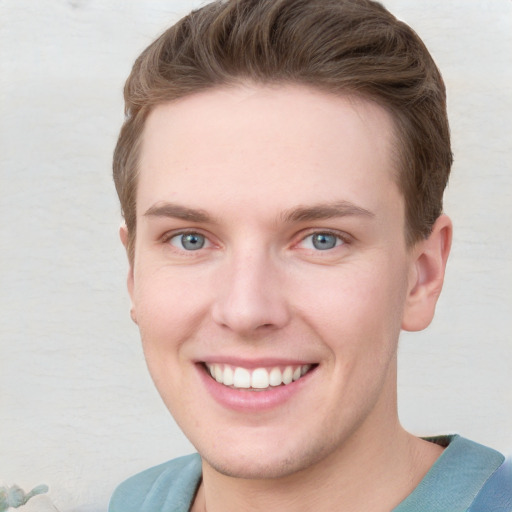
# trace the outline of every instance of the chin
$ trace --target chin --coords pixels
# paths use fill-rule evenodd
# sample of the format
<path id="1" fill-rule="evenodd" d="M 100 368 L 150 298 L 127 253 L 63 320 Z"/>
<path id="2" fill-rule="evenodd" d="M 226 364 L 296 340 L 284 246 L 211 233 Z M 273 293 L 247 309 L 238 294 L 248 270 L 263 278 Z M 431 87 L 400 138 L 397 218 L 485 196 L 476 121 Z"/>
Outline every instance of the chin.
<path id="1" fill-rule="evenodd" d="M 311 447 L 309 452 L 295 448 L 287 453 L 278 453 L 260 449 L 258 452 L 225 454 L 221 455 L 211 453 L 201 454 L 203 461 L 218 473 L 234 478 L 263 480 L 268 479 L 281 479 L 311 468 L 321 461 L 329 453 L 327 447 Z"/>

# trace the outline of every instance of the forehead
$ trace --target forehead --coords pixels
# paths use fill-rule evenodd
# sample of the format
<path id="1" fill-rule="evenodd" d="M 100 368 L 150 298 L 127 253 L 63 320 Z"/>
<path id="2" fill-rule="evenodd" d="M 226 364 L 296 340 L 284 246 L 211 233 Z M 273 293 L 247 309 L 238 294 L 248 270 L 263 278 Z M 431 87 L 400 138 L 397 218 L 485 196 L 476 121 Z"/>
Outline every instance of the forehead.
<path id="1" fill-rule="evenodd" d="M 192 207 L 204 207 L 211 203 L 229 205 L 252 203 L 253 209 L 290 208 L 298 204 L 344 200 L 376 206 L 388 189 L 397 194 L 394 178 L 395 166 L 393 156 L 393 125 L 390 116 L 384 109 L 372 102 L 348 96 L 337 96 L 298 86 L 239 86 L 231 88 L 220 88 L 193 95 L 174 102 L 157 106 L 148 117 L 143 136 L 137 197 L 138 211 L 145 210 L 159 201 L 183 201 Z"/>

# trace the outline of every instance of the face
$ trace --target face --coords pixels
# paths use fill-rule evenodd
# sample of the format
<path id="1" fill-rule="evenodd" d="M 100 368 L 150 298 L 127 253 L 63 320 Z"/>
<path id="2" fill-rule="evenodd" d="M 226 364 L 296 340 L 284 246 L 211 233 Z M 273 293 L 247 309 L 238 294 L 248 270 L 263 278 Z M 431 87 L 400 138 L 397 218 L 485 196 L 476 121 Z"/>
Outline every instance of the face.
<path id="1" fill-rule="evenodd" d="M 204 92 L 155 108 L 147 120 L 142 147 L 137 198 L 137 234 L 134 260 L 128 280 L 134 319 L 139 324 L 147 365 L 166 406 L 209 466 L 223 473 L 248 478 L 285 476 L 338 456 L 353 444 L 377 437 L 396 421 L 396 348 L 414 264 L 404 240 L 404 202 L 393 179 L 392 123 L 387 113 L 374 103 L 331 95 L 296 86 L 265 87 L 243 86 Z"/>

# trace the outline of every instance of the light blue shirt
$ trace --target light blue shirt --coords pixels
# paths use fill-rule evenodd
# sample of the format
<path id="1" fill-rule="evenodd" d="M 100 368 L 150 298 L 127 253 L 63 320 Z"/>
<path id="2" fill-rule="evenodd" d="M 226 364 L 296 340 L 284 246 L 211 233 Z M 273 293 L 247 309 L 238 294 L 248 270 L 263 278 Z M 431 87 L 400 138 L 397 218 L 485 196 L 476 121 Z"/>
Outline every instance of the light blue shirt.
<path id="1" fill-rule="evenodd" d="M 499 452 L 455 435 L 427 439 L 446 448 L 427 474 L 413 492 L 391 512 L 466 512 L 485 483 L 505 459 Z M 115 491 L 110 503 L 109 512 L 188 512 L 201 479 L 201 460 L 198 454 L 193 454 L 170 461 L 142 472 L 123 482 Z"/>

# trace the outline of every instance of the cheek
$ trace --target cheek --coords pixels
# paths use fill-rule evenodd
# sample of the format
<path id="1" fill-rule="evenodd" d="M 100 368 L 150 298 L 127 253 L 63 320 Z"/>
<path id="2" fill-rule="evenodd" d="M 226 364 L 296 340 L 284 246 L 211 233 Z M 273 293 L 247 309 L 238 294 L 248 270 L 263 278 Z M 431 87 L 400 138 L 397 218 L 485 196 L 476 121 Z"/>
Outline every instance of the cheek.
<path id="1" fill-rule="evenodd" d="M 182 346 L 194 336 L 203 321 L 206 305 L 204 289 L 200 287 L 196 279 L 181 279 L 176 272 L 172 273 L 168 270 L 151 273 L 140 273 L 134 290 L 134 304 L 144 352 L 148 367 L 157 387 L 161 391 L 159 381 L 168 380 L 171 373 L 178 376 L 181 372 Z M 171 381 L 167 382 L 166 386 L 172 385 Z"/>
<path id="2" fill-rule="evenodd" d="M 323 278 L 313 276 L 307 280 L 302 279 L 300 289 L 295 289 L 292 295 L 296 297 L 302 297 L 299 307 L 305 318 L 319 330 L 334 348 L 342 346 L 351 351 L 357 351 L 377 343 L 384 345 L 396 342 L 399 333 L 406 289 L 406 281 L 400 271 L 392 265 L 384 265 L 385 262 L 378 265 L 357 265 L 341 267 Z"/>
<path id="3" fill-rule="evenodd" d="M 140 272 L 134 290 L 134 301 L 144 354 L 150 374 L 164 402 L 172 412 L 172 404 L 176 402 L 176 397 L 184 394 L 183 384 L 186 380 L 184 372 L 190 369 L 182 364 L 183 356 L 182 346 L 193 337 L 201 320 L 198 313 L 201 302 L 196 283 L 178 279 L 176 273 L 172 274 L 169 270 L 149 273 L 145 268 L 145 272 Z"/>
<path id="4" fill-rule="evenodd" d="M 202 310 L 209 294 L 209 281 L 206 275 L 199 272 L 190 272 L 183 269 L 175 269 L 171 267 L 164 267 L 153 270 L 145 269 L 136 274 L 134 293 L 134 302 L 140 327 L 158 328 L 168 325 L 172 328 L 182 325 L 189 321 L 192 322 L 194 317 Z"/>

